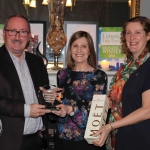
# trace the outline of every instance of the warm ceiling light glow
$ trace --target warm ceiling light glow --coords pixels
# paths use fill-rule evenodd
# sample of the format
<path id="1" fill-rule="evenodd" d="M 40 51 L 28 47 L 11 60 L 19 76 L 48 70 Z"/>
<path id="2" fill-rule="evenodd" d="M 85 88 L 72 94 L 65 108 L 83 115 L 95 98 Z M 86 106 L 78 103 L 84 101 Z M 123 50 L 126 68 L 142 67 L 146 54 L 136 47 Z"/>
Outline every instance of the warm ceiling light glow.
<path id="1" fill-rule="evenodd" d="M 32 0 L 29 6 L 32 7 L 36 8 L 36 0 Z"/>
<path id="2" fill-rule="evenodd" d="M 30 4 L 30 0 L 24 0 L 24 4 L 29 5 Z"/>
<path id="3" fill-rule="evenodd" d="M 47 0 L 43 0 L 42 4 L 44 5 L 48 5 L 48 1 Z"/>
<path id="4" fill-rule="evenodd" d="M 131 0 L 128 0 L 128 4 L 130 8 L 131 6 Z"/>
<path id="5" fill-rule="evenodd" d="M 67 6 L 72 6 L 72 0 L 67 0 L 66 5 Z"/>

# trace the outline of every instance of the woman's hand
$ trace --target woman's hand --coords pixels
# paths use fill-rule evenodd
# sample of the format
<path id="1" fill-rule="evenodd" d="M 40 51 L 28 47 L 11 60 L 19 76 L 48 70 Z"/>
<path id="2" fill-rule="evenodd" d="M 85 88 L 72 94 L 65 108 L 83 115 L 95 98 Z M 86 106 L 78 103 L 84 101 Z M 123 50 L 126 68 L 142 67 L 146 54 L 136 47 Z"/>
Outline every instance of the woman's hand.
<path id="1" fill-rule="evenodd" d="M 100 135 L 100 137 L 98 141 L 93 141 L 93 144 L 96 146 L 102 147 L 104 145 L 107 138 L 112 129 L 111 125 L 109 124 L 106 125 L 101 127 L 94 135 L 94 136 L 98 137 L 96 136 Z"/>
<path id="2" fill-rule="evenodd" d="M 51 112 L 55 114 L 58 115 L 56 116 L 65 117 L 68 113 L 69 115 L 72 110 L 72 106 L 64 105 L 65 104 L 60 104 L 55 107 L 58 107 L 60 108 L 59 112 L 58 110 L 54 110 Z"/>

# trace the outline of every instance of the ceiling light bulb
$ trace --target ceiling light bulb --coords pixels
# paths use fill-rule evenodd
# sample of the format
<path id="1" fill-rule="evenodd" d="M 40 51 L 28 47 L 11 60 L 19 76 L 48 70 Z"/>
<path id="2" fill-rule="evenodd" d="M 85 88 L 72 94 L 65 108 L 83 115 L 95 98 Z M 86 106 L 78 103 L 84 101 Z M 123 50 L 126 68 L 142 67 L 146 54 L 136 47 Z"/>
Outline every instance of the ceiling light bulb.
<path id="1" fill-rule="evenodd" d="M 48 5 L 48 1 L 47 0 L 43 0 L 42 4 L 44 5 Z"/>
<path id="2" fill-rule="evenodd" d="M 30 4 L 30 0 L 24 0 L 24 3 L 23 4 L 29 5 Z"/>
<path id="3" fill-rule="evenodd" d="M 29 6 L 32 7 L 36 8 L 36 0 L 32 0 Z"/>
<path id="4" fill-rule="evenodd" d="M 131 6 L 131 0 L 128 0 L 128 4 L 130 8 Z"/>
<path id="5" fill-rule="evenodd" d="M 72 6 L 72 0 L 67 0 L 66 5 L 67 6 Z"/>

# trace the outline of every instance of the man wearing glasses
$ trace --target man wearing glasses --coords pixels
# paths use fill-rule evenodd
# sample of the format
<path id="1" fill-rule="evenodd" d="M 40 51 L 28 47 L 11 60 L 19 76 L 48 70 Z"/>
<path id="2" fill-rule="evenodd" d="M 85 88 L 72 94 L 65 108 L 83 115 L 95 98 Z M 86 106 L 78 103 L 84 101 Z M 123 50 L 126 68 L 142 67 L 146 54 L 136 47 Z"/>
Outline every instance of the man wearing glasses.
<path id="1" fill-rule="evenodd" d="M 24 16 L 18 15 L 14 15 L 9 17 L 4 26 L 3 35 L 5 44 L 0 48 L 0 149 L 5 150 L 41 150 L 41 140 L 38 133 L 42 128 L 43 124 L 41 116 L 45 115 L 51 111 L 47 109 L 46 110 L 44 105 L 38 104 L 38 98 L 37 96 L 40 86 L 48 85 L 49 83 L 47 71 L 41 58 L 33 54 L 23 51 L 29 41 L 31 35 L 30 30 L 30 26 L 28 20 Z"/>

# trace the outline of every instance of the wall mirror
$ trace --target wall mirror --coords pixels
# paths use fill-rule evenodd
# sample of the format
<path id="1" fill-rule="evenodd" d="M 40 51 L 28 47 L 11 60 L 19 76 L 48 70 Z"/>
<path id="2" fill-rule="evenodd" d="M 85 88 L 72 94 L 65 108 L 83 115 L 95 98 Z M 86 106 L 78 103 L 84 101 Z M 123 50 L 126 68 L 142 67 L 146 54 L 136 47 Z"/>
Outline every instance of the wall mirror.
<path id="1" fill-rule="evenodd" d="M 118 26 L 118 27 L 122 26 L 123 22 L 129 18 L 130 17 L 132 17 L 140 15 L 140 0 L 131 0 L 131 7 L 128 6 L 128 0 L 76 0 L 76 5 L 71 9 L 70 7 L 66 7 L 65 10 L 64 17 L 64 21 L 97 21 L 99 22 L 99 26 L 111 26 L 113 27 Z M 1 3 L 0 8 L 0 24 L 4 24 L 7 17 L 14 14 L 20 13 L 26 16 L 30 19 L 28 20 L 39 21 L 46 21 L 46 34 L 49 27 L 49 18 L 48 7 L 41 4 L 41 0 L 37 0 L 37 7 L 35 8 L 29 7 L 28 12 L 28 16 L 23 4 L 20 0 L 11 1 L 9 0 L 5 0 L 5 2 Z M 46 57 L 48 58 L 49 62 L 53 62 L 53 57 L 49 47 L 46 46 Z M 61 58 L 60 56 L 60 61 L 63 61 L 64 57 L 63 54 Z M 11 6 L 8 11 L 8 5 Z"/>
<path id="2" fill-rule="evenodd" d="M 64 17 L 64 21 L 99 21 L 99 26 L 110 26 L 114 27 L 116 26 L 120 27 L 127 18 L 132 17 L 139 15 L 140 15 L 140 0 L 131 0 L 131 7 L 128 6 L 128 0 L 76 0 L 76 5 L 72 7 L 72 12 L 70 7 L 66 7 L 65 10 Z M 6 1 L 0 4 L 0 24 L 4 24 L 7 17 L 15 13 L 15 14 L 20 13 L 26 16 L 31 20 L 36 21 L 46 21 L 46 34 L 49 27 L 49 18 L 48 7 L 44 5 L 41 4 L 41 0 L 37 0 L 37 7 L 35 8 L 29 7 L 28 12 L 28 16 L 23 4 L 20 0 L 11 1 L 9 0 L 5 0 Z M 48 58 L 49 62 L 53 62 L 53 57 L 49 47 L 46 46 L 46 57 Z M 64 58 L 64 56 L 59 58 L 61 62 Z M 11 6 L 8 11 L 8 5 Z M 1 0 L 1 1 L 5 1 L 3 0 Z"/>
<path id="3" fill-rule="evenodd" d="M 131 10 L 130 11 L 131 17 L 138 16 L 140 15 L 140 0 L 131 0 Z"/>
<path id="4" fill-rule="evenodd" d="M 108 0 L 110 1 L 104 0 L 76 0 L 76 5 L 72 7 L 72 11 L 70 8 L 65 7 L 64 19 L 65 23 L 67 21 L 77 22 L 78 21 L 98 21 L 99 25 L 99 27 L 122 27 L 123 23 L 128 19 L 131 17 L 137 16 L 140 15 L 140 0 Z M 63 49 L 61 53 L 59 58 L 59 62 L 63 62 L 63 67 L 65 67 L 65 62 L 64 64 L 65 56 L 65 50 Z M 50 49 L 51 48 L 48 48 L 47 53 L 47 58 L 48 58 L 50 63 L 53 62 L 53 55 Z M 87 13 L 87 9 L 89 10 Z"/>
<path id="5" fill-rule="evenodd" d="M 131 7 L 128 6 L 128 0 L 76 0 L 76 5 L 72 7 L 72 12 L 69 6 L 65 8 L 64 21 L 100 21 L 99 26 L 122 26 L 122 24 L 127 18 L 136 16 L 140 15 L 140 0 L 130 0 L 131 2 Z M 27 15 L 24 6 L 20 0 L 11 1 L 9 0 L 5 0 L 5 2 L 1 3 L 0 8 L 0 24 L 3 26 L 7 17 L 15 13 L 20 13 L 26 16 L 31 20 L 36 21 L 46 21 L 46 34 L 49 26 L 48 7 L 43 5 L 42 5 L 40 0 L 37 0 L 37 6 L 38 7 L 34 8 L 29 7 L 28 13 L 28 17 Z M 47 44 L 46 49 L 46 57 L 48 58 L 49 62 L 53 62 L 53 57 L 50 49 Z M 101 13 L 101 10 L 105 10 L 109 7 L 109 3 L 111 5 L 110 7 L 109 14 L 107 14 Z M 62 54 L 59 61 L 63 61 L 64 57 L 64 54 Z M 2 28 L 0 28 L 0 33 L 3 33 L 2 32 Z M 11 6 L 8 11 L 8 5 Z M 101 19 L 101 17 L 103 20 L 103 25 Z M 117 4 L 118 3 L 120 3 L 116 6 L 113 6 Z M 96 6 L 93 4 L 96 3 Z M 88 11 L 84 10 L 88 9 Z M 123 13 L 120 11 L 124 11 Z M 110 20 L 106 19 L 109 18 Z M 101 16 L 100 17 L 100 18 L 97 17 Z M 104 5 L 104 9 L 103 8 Z"/>

